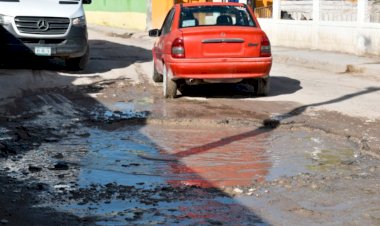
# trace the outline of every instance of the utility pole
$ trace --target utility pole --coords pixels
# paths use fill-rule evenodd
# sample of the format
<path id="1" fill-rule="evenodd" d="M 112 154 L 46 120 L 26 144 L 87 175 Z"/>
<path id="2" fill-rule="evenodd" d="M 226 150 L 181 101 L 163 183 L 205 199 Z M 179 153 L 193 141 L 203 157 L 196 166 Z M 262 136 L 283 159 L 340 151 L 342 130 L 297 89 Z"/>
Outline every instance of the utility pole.
<path id="1" fill-rule="evenodd" d="M 146 20 L 146 27 L 145 29 L 147 30 L 152 29 L 152 0 L 146 0 L 147 2 Z"/>

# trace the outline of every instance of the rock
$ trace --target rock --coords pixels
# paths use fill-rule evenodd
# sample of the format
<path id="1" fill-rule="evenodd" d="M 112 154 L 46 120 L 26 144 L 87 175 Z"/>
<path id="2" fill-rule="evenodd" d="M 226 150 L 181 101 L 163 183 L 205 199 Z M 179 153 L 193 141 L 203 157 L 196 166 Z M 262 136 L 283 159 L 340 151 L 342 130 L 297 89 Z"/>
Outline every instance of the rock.
<path id="1" fill-rule="evenodd" d="M 234 188 L 233 191 L 235 194 L 242 194 L 243 192 L 243 190 L 239 188 Z"/>
<path id="2" fill-rule="evenodd" d="M 351 165 L 356 162 L 355 161 L 355 160 L 345 160 L 340 163 L 343 165 Z"/>
<path id="3" fill-rule="evenodd" d="M 89 133 L 85 131 L 79 131 L 75 133 L 76 136 L 83 137 L 90 137 L 90 133 Z"/>
<path id="4" fill-rule="evenodd" d="M 205 221 L 209 223 L 211 225 L 223 225 L 223 223 L 219 221 L 211 219 L 206 219 Z"/>
<path id="5" fill-rule="evenodd" d="M 30 165 L 28 169 L 30 172 L 40 172 L 42 169 L 42 167 Z"/>
<path id="6" fill-rule="evenodd" d="M 5 144 L 4 144 L 0 142 L 0 151 L 7 149 L 6 148 Z"/>
<path id="7" fill-rule="evenodd" d="M 265 119 L 263 122 L 263 126 L 267 128 L 273 129 L 278 127 L 279 125 L 280 127 L 281 122 L 279 120 L 275 119 Z"/>
<path id="8" fill-rule="evenodd" d="M 44 141 L 49 142 L 55 142 L 59 141 L 59 139 L 55 137 L 48 137 L 44 139 Z"/>
<path id="9" fill-rule="evenodd" d="M 35 189 L 38 190 L 43 191 L 44 190 L 48 190 L 49 186 L 46 184 L 42 183 L 38 183 L 35 185 Z"/>
<path id="10" fill-rule="evenodd" d="M 17 137 L 17 140 L 29 140 L 31 137 L 29 133 L 28 133 L 26 128 L 21 126 L 22 127 L 17 127 L 15 132 Z"/>
<path id="11" fill-rule="evenodd" d="M 64 157 L 62 153 L 59 153 L 55 155 L 52 157 L 58 159 L 63 159 Z"/>
<path id="12" fill-rule="evenodd" d="M 126 213 L 125 216 L 125 220 L 129 221 L 133 221 L 135 219 L 134 216 L 135 216 L 134 213 Z"/>
<path id="13" fill-rule="evenodd" d="M 57 162 L 54 166 L 54 170 L 68 170 L 69 168 L 69 166 L 67 162 L 59 161 L 61 162 Z"/>
<path id="14" fill-rule="evenodd" d="M 132 163 L 128 164 L 122 164 L 122 167 L 127 167 L 136 166 L 140 166 L 140 164 L 138 163 Z"/>

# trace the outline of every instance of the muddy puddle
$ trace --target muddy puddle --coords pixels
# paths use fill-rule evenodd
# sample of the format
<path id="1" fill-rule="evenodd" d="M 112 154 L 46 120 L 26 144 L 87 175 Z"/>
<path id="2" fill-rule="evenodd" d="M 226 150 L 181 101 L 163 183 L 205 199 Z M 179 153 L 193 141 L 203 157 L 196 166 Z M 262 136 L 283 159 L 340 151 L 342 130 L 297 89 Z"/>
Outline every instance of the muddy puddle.
<path id="1" fill-rule="evenodd" d="M 331 137 L 321 132 L 300 130 L 291 131 L 280 129 L 274 131 L 254 128 L 250 130 L 238 128 L 197 126 L 182 128 L 177 126 L 145 125 L 143 126 L 129 126 L 113 131 L 107 131 L 100 129 L 89 129 L 90 136 L 83 142 L 88 144 L 88 153 L 81 161 L 81 166 L 77 181 L 78 191 L 68 192 L 69 204 L 65 201 L 58 205 L 58 209 L 71 212 L 83 217 L 88 216 L 97 217 L 100 225 L 124 225 L 126 220 L 138 224 L 170 224 L 174 223 L 207 225 L 220 222 L 234 222 L 237 218 L 241 219 L 242 225 L 249 225 L 251 221 L 258 224 L 267 225 L 257 215 L 234 198 L 234 196 L 249 195 L 257 184 L 287 176 L 293 176 L 302 173 L 324 172 L 328 173 L 346 162 L 355 161 L 357 147 L 343 138 Z"/>
<path id="2" fill-rule="evenodd" d="M 29 178 L 48 184 L 48 194 L 53 196 L 40 206 L 53 206 L 58 210 L 72 213 L 85 219 L 89 217 L 94 218 L 101 225 L 123 225 L 127 222 L 144 225 L 151 224 L 165 224 L 206 225 L 239 221 L 243 225 L 249 225 L 253 222 L 266 225 L 254 212 L 235 198 L 260 192 L 254 189 L 259 184 L 285 177 L 295 176 L 301 173 L 329 173 L 343 164 L 355 161 L 357 147 L 345 139 L 331 136 L 317 131 L 280 129 L 273 130 L 261 128 L 244 129 L 239 127 L 190 125 L 185 126 L 156 124 L 126 126 L 113 130 L 106 130 L 99 128 L 83 128 L 60 141 L 44 143 L 21 158 L 15 157 L 4 162 L 13 177 L 25 180 Z M 122 103 L 122 112 L 127 116 L 133 112 L 129 105 Z"/>
<path id="3" fill-rule="evenodd" d="M 22 180 L 31 179 L 43 184 L 32 185 L 42 189 L 47 189 L 42 206 L 53 207 L 60 211 L 72 213 L 84 219 L 93 218 L 101 225 L 124 225 L 126 221 L 137 225 L 162 224 L 207 225 L 225 223 L 236 223 L 237 218 L 240 225 L 251 225 L 253 221 L 258 225 L 268 225 L 248 206 L 241 203 L 240 197 L 263 193 L 258 185 L 285 177 L 290 177 L 305 173 L 329 174 L 338 168 L 344 171 L 344 166 L 356 160 L 358 147 L 346 139 L 317 131 L 282 128 L 272 129 L 262 128 L 236 127 L 224 125 L 181 125 L 181 123 L 135 124 L 111 129 L 107 127 L 85 127 L 67 130 L 64 139 L 48 139 L 23 156 L 16 156 L 3 162 L 10 175 Z M 112 111 L 91 115 L 97 122 L 104 121 L 110 124 L 131 118 L 146 118 L 145 112 L 137 112 L 132 103 L 119 102 Z"/>
<path id="4" fill-rule="evenodd" d="M 90 113 L 91 122 L 98 126 L 87 127 L 82 125 L 80 118 L 67 117 L 63 114 L 55 115 L 55 111 L 47 109 L 42 119 L 59 117 L 61 124 L 51 119 L 50 134 L 24 154 L 4 160 L 4 165 L 10 175 L 22 181 L 31 179 L 35 188 L 44 191 L 39 206 L 50 207 L 79 216 L 84 220 L 90 218 L 102 225 L 124 225 L 128 223 L 140 225 L 159 224 L 209 225 L 216 224 L 253 225 L 268 225 L 249 205 L 243 204 L 241 197 L 254 196 L 266 192 L 260 185 L 280 178 L 296 176 L 302 173 L 333 174 L 338 170 L 345 170 L 344 166 L 356 161 L 358 147 L 345 138 L 337 137 L 315 130 L 280 128 L 273 129 L 251 126 L 232 126 L 228 124 L 208 123 L 203 124 L 198 121 L 183 123 L 175 121 L 151 121 L 143 123 L 150 114 L 144 110 L 145 101 L 140 104 L 129 102 L 118 102 L 104 111 L 95 110 Z M 7 131 L 4 127 L 0 132 L 5 135 Z M 35 126 L 31 120 L 29 127 Z M 39 122 L 40 118 L 33 120 Z"/>

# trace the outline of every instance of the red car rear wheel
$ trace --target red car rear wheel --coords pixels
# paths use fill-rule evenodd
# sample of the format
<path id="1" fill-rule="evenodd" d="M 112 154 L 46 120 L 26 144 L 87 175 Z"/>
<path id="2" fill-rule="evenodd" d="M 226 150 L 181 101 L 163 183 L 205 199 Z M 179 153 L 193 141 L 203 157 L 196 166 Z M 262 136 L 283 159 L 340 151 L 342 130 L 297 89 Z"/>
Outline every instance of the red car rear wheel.
<path id="1" fill-rule="evenodd" d="M 158 72 L 153 62 L 153 77 L 152 77 L 154 82 L 163 82 L 163 75 L 158 73 Z"/>
<path id="2" fill-rule="evenodd" d="M 163 78 L 163 92 L 164 98 L 175 98 L 177 93 L 177 83 L 170 78 L 169 77 L 169 76 L 166 65 L 164 65 Z"/>

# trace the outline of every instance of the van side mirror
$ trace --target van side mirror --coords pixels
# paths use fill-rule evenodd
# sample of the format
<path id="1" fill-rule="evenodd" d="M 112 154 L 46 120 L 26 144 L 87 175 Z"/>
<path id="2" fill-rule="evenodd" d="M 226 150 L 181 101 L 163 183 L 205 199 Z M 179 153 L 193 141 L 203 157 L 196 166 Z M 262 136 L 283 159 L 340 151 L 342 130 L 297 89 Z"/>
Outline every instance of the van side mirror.
<path id="1" fill-rule="evenodd" d="M 92 0 L 82 0 L 82 3 L 85 4 L 91 4 L 92 2 Z"/>
<path id="2" fill-rule="evenodd" d="M 161 30 L 159 29 L 151 29 L 153 30 L 149 30 L 149 36 L 152 37 L 159 37 L 161 34 Z"/>

